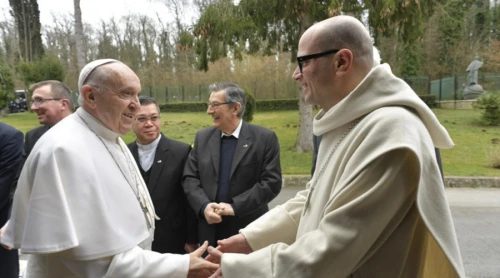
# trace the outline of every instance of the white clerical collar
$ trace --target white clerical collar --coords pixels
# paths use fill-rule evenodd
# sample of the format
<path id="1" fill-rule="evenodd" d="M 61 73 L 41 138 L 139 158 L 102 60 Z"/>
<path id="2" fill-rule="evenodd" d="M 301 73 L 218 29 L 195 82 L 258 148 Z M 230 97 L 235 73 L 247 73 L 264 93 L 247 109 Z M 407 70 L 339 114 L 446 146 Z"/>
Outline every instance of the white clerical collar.
<path id="1" fill-rule="evenodd" d="M 143 145 L 138 142 L 136 142 L 138 146 L 138 148 L 145 151 L 147 150 L 156 149 L 158 145 L 161 138 L 161 134 L 159 134 L 158 138 L 151 142 L 151 143 Z"/>
<path id="2" fill-rule="evenodd" d="M 96 134 L 108 140 L 115 141 L 119 138 L 120 134 L 117 133 L 108 128 L 100 121 L 94 117 L 89 113 L 81 107 L 80 107 L 76 110 L 75 114 L 76 112 L 89 126 Z"/>
<path id="3" fill-rule="evenodd" d="M 240 131 L 241 131 L 242 124 L 243 120 L 242 122 L 241 118 L 238 126 L 232 134 L 228 134 L 224 132 L 221 132 L 221 139 L 224 136 L 228 136 L 232 135 L 236 138 L 239 138 Z"/>

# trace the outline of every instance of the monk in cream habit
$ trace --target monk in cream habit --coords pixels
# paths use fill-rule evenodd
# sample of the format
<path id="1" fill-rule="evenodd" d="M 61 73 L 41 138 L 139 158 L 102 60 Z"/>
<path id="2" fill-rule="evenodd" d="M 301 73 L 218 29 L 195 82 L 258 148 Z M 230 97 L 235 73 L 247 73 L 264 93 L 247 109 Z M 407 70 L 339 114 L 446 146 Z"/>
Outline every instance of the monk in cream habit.
<path id="1" fill-rule="evenodd" d="M 155 214 L 149 194 L 135 162 L 127 147 L 119 136 L 127 133 L 131 128 L 139 107 L 138 95 L 141 89 L 139 78 L 127 65 L 115 60 L 105 59 L 92 62 L 83 68 L 79 78 L 79 109 L 52 128 L 37 142 L 27 160 L 21 174 L 15 195 L 11 219 L 0 242 L 7 247 L 20 249 L 24 253 L 30 254 L 25 277 L 45 278 L 66 277 L 194 277 L 211 275 L 218 266 L 199 258 L 206 248 L 206 244 L 190 254 L 183 255 L 161 254 L 149 251 L 153 239 Z"/>
<path id="2" fill-rule="evenodd" d="M 221 268 L 212 277 L 239 278 L 255 277 L 318 278 L 353 277 L 465 277 L 462 261 L 441 175 L 436 160 L 434 147 L 451 148 L 453 143 L 447 132 L 432 112 L 405 82 L 393 75 L 388 64 L 373 66 L 372 40 L 361 22 L 350 16 L 338 16 L 317 23 L 305 32 L 299 42 L 297 59 L 298 65 L 292 77 L 300 83 L 306 103 L 318 105 L 322 108 L 314 120 L 313 127 L 314 134 L 322 137 L 314 175 L 306 189 L 284 204 L 275 208 L 240 231 L 240 234 L 219 242 L 218 249 L 208 248 L 214 262 L 221 257 Z"/>

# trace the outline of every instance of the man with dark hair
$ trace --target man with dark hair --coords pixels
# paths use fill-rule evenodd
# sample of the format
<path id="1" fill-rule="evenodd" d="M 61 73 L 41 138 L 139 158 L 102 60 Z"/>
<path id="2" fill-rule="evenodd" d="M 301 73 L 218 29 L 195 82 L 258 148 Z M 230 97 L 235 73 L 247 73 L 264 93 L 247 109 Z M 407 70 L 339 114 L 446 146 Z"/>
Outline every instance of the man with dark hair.
<path id="1" fill-rule="evenodd" d="M 223 239 L 238 233 L 239 230 L 268 211 L 268 203 L 278 195 L 281 189 L 282 181 L 280 163 L 280 149 L 276 134 L 268 129 L 244 122 L 242 118 L 245 110 L 245 92 L 234 83 L 217 83 L 209 86 L 210 95 L 207 112 L 213 119 L 213 126 L 198 131 L 195 137 L 194 147 L 188 158 L 184 172 L 183 185 L 184 191 L 193 210 L 198 216 L 199 241 L 208 240 L 211 245 L 217 244 L 217 240 Z"/>
<path id="2" fill-rule="evenodd" d="M 196 230 L 197 221 L 194 213 L 187 202 L 182 186 L 182 177 L 185 163 L 191 148 L 188 144 L 168 138 L 161 133 L 161 117 L 159 108 L 155 100 L 146 96 L 139 96 L 140 107 L 132 127 L 137 139 L 128 146 L 137 164 L 141 174 L 146 184 L 156 212 L 160 219 L 155 221 L 155 227 L 154 240 L 152 244 L 152 250 L 161 253 L 174 253 L 181 254 L 192 252 L 197 249 L 198 245 L 197 228 Z"/>
<path id="3" fill-rule="evenodd" d="M 31 110 L 37 114 L 39 122 L 42 126 L 37 127 L 31 130 L 26 133 L 22 164 L 24 164 L 24 162 L 33 147 L 40 137 L 49 129 L 63 119 L 73 113 L 74 109 L 74 105 L 72 97 L 71 90 L 61 82 L 54 80 L 48 80 L 33 84 L 30 88 L 31 93 L 32 91 L 30 104 Z"/>
<path id="4" fill-rule="evenodd" d="M 31 102 L 30 100 L 31 111 L 35 112 L 38 116 L 38 120 L 41 125 L 28 131 L 25 135 L 24 143 L 24 147 L 16 176 L 13 183 L 11 195 L 12 197 L 17 186 L 17 182 L 25 162 L 31 151 L 36 143 L 40 138 L 44 134 L 53 126 L 66 117 L 72 114 L 74 110 L 74 104 L 71 91 L 68 87 L 61 82 L 56 80 L 48 80 L 33 84 L 30 88 L 31 94 Z"/>

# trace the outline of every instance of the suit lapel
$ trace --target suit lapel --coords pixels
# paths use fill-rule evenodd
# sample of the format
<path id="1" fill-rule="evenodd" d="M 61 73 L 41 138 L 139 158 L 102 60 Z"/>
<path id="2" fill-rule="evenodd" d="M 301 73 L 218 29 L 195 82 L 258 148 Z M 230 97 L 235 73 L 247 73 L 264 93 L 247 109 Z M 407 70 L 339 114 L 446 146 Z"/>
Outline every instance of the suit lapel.
<path id="1" fill-rule="evenodd" d="M 208 145 L 212 159 L 214 166 L 214 167 L 216 174 L 215 178 L 218 179 L 219 175 L 220 157 L 220 151 L 221 131 L 219 130 L 215 129 L 210 138 L 208 138 Z"/>
<path id="2" fill-rule="evenodd" d="M 235 170 L 247 152 L 250 148 L 252 143 L 248 125 L 245 121 L 244 123 L 243 121 L 239 136 L 236 148 L 231 167 L 230 178 L 230 180 Z"/>
<path id="3" fill-rule="evenodd" d="M 162 134 L 160 140 L 156 149 L 155 155 L 151 169 L 150 177 L 147 186 L 151 194 L 152 194 L 157 184 L 158 179 L 160 176 L 163 169 L 163 165 L 166 163 L 169 146 L 167 138 Z"/>

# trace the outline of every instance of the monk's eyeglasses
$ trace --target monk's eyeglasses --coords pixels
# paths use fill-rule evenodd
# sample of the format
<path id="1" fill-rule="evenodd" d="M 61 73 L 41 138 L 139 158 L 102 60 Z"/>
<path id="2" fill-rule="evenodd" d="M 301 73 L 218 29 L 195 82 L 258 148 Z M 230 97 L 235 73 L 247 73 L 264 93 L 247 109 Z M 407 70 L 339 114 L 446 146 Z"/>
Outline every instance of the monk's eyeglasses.
<path id="1" fill-rule="evenodd" d="M 318 58 L 332 54 L 336 53 L 340 50 L 338 49 L 331 49 L 333 50 L 329 50 L 322 52 L 308 55 L 300 56 L 299 56 L 296 58 L 300 73 L 302 73 L 303 69 L 303 62 L 313 59 Z"/>

